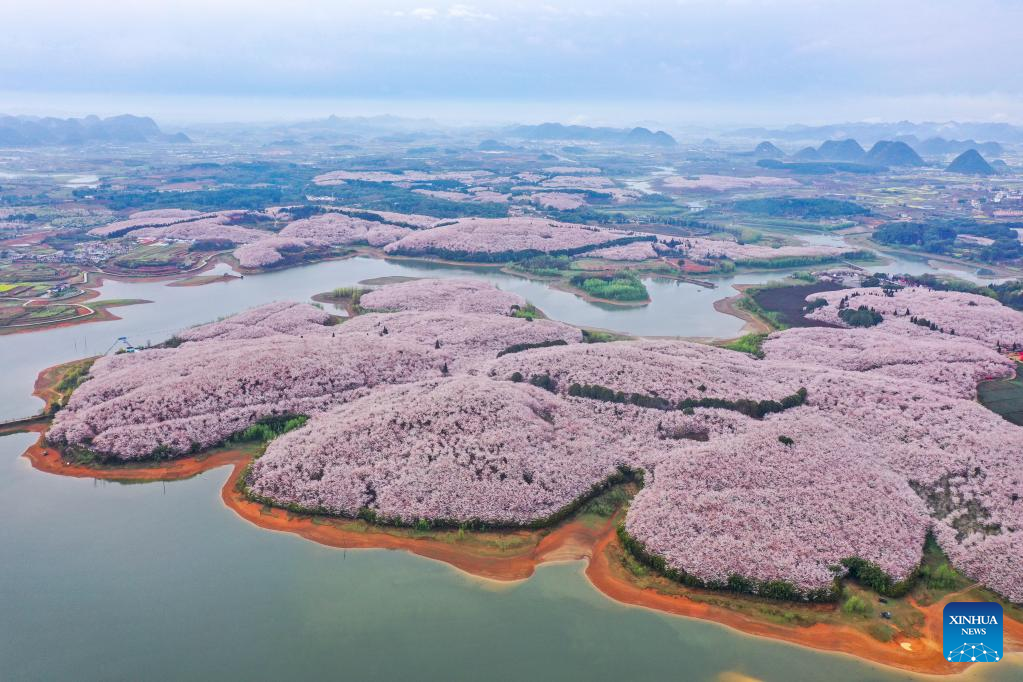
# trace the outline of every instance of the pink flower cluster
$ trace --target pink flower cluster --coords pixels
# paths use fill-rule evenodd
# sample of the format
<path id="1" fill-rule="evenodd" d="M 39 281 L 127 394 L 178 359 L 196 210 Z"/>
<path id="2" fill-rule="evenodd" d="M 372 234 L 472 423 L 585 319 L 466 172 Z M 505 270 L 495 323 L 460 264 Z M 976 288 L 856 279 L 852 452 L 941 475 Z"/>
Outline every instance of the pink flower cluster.
<path id="1" fill-rule="evenodd" d="M 572 408 L 543 390 L 527 385 L 492 381 L 474 376 L 425 382 L 377 392 L 311 421 L 308 427 L 278 438 L 252 467 L 251 484 L 255 493 L 277 501 L 351 516 L 368 507 L 381 516 L 409 522 L 421 518 L 454 521 L 478 520 L 502 523 L 527 523 L 554 513 L 615 472 L 619 454 L 606 444 L 610 431 L 574 415 Z"/>
<path id="2" fill-rule="evenodd" d="M 325 335 L 332 330 L 326 326 L 331 316 L 320 308 L 304 303 L 280 302 L 265 305 L 232 316 L 220 321 L 187 329 L 176 335 L 184 341 L 229 340 L 254 339 L 277 335 L 301 336 L 306 335 Z"/>
<path id="3" fill-rule="evenodd" d="M 670 341 L 629 341 L 624 342 L 562 346 L 534 350 L 528 353 L 506 355 L 488 364 L 485 371 L 494 378 L 505 379 L 516 371 L 527 377 L 547 374 L 554 380 L 560 392 L 566 392 L 572 383 L 603 386 L 618 391 L 661 397 L 676 403 L 686 398 L 709 398 L 765 400 L 779 400 L 798 391 L 809 372 L 787 365 L 759 362 L 746 355 L 708 345 Z"/>
<path id="4" fill-rule="evenodd" d="M 918 564 L 929 522 L 926 508 L 905 480 L 875 463 L 871 453 L 874 446 L 854 432 L 830 426 L 825 416 L 802 409 L 774 416 L 757 430 L 704 445 L 686 448 L 663 460 L 631 505 L 625 528 L 653 553 L 664 557 L 670 565 L 710 583 L 725 583 L 733 574 L 758 581 L 785 580 L 803 589 L 827 589 L 836 575 L 833 569 L 843 558 L 858 557 L 875 563 L 896 580 L 907 577 Z M 786 445 L 779 438 L 793 438 L 794 444 Z"/>
<path id="5" fill-rule="evenodd" d="M 635 242 L 619 246 L 609 247 L 588 252 L 585 256 L 611 260 L 626 261 L 640 261 L 658 258 L 652 242 L 644 241 L 642 242 Z"/>
<path id="6" fill-rule="evenodd" d="M 600 168 L 594 167 L 572 166 L 556 166 L 543 168 L 543 172 L 555 175 L 582 175 L 599 174 L 602 172 Z"/>
<path id="7" fill-rule="evenodd" d="M 505 315 L 511 314 L 513 306 L 525 306 L 526 300 L 516 294 L 502 291 L 490 283 L 475 279 L 448 278 L 444 279 L 421 279 L 384 286 L 362 295 L 360 305 L 363 309 L 375 311 L 448 311 L 462 313 L 483 313 Z"/>
<path id="8" fill-rule="evenodd" d="M 849 248 L 820 245 L 772 247 L 744 244 L 728 241 L 693 237 L 673 238 L 661 236 L 659 249 L 665 250 L 665 242 L 682 242 L 675 250 L 680 251 L 687 257 L 693 259 L 712 259 L 727 258 L 733 260 L 763 260 L 793 257 L 817 257 L 822 256 L 837 257 L 855 250 Z"/>
<path id="9" fill-rule="evenodd" d="M 93 450 L 127 460 L 146 457 L 162 447 L 175 455 L 209 448 L 264 417 L 290 413 L 314 414 L 344 402 L 376 385 L 420 379 L 440 374 L 433 349 L 412 346 L 399 340 L 376 339 L 371 343 L 322 335 L 300 337 L 277 335 L 258 339 L 186 343 L 174 349 L 156 350 L 99 359 L 91 371 L 92 379 L 75 392 L 66 408 L 56 417 L 47 438 L 54 442 L 88 446 Z"/>
<path id="10" fill-rule="evenodd" d="M 311 239 L 328 244 L 341 246 L 359 243 L 366 243 L 372 246 L 381 246 L 393 242 L 412 232 L 407 228 L 350 216 L 342 213 L 326 213 L 293 222 L 280 231 L 279 235 L 283 237 Z"/>
<path id="11" fill-rule="evenodd" d="M 443 190 L 413 189 L 412 192 L 418 194 L 444 200 L 462 203 L 507 203 L 510 195 L 497 192 L 482 188 L 470 188 L 469 192 L 464 192 Z"/>
<path id="12" fill-rule="evenodd" d="M 483 177 L 490 175 L 489 171 L 476 170 L 470 171 L 435 172 L 407 171 L 396 173 L 381 171 L 333 171 L 316 176 L 313 180 L 317 185 L 325 186 L 338 185 L 350 181 L 389 183 L 394 182 L 426 182 L 436 180 L 455 180 L 466 184 L 470 184 Z"/>
<path id="13" fill-rule="evenodd" d="M 357 217 L 361 214 L 370 214 L 379 217 L 383 222 L 403 227 L 407 227 L 415 229 L 421 229 L 435 226 L 441 220 L 435 217 L 423 215 L 371 210 L 357 208 L 343 207 L 336 207 L 331 210 Z"/>
<path id="14" fill-rule="evenodd" d="M 185 343 L 174 349 L 159 349 L 99 359 L 91 371 L 91 379 L 75 394 L 56 419 L 48 437 L 59 443 L 88 446 L 93 450 L 124 459 L 144 458 L 161 445 L 178 454 L 209 447 L 265 416 L 293 412 L 315 414 L 343 401 L 366 387 L 422 379 L 453 372 L 459 365 L 494 357 L 510 345 L 556 340 L 579 341 L 582 334 L 574 327 L 547 320 L 530 321 L 506 316 L 435 313 L 402 313 L 360 316 L 337 327 L 322 326 L 328 317 L 323 311 L 305 304 L 270 304 L 214 323 L 181 332 Z"/>
<path id="15" fill-rule="evenodd" d="M 559 175 L 543 181 L 539 183 L 542 187 L 558 188 L 598 190 L 615 186 L 614 182 L 610 179 L 606 177 L 589 175 Z"/>
<path id="16" fill-rule="evenodd" d="M 161 239 L 174 239 L 191 241 L 208 240 L 224 240 L 239 244 L 244 244 L 254 242 L 266 238 L 270 233 L 262 230 L 226 224 L 232 218 L 226 212 L 218 215 L 160 227 L 147 227 L 131 231 L 131 237 L 147 237 Z"/>
<path id="17" fill-rule="evenodd" d="M 808 298 L 823 298 L 829 305 L 816 309 L 809 317 L 837 324 L 844 324 L 839 317 L 839 302 L 848 296 L 848 306 L 855 309 L 862 305 L 875 309 L 885 317 L 881 327 L 899 326 L 916 330 L 925 329 L 911 322 L 911 317 L 924 318 L 942 328 L 945 334 L 975 339 L 992 347 L 1010 348 L 1015 344 L 1023 349 L 1023 313 L 1004 306 L 994 299 L 979 295 L 950 291 L 937 291 L 922 287 L 907 287 L 888 294 L 881 288 L 844 289 L 812 295 Z"/>
<path id="18" fill-rule="evenodd" d="M 179 209 L 157 209 L 159 210 L 141 211 L 130 214 L 129 218 L 91 229 L 88 234 L 96 236 L 105 237 L 117 236 L 136 229 L 147 227 L 170 225 L 196 219 L 204 215 L 198 211 Z"/>
<path id="19" fill-rule="evenodd" d="M 558 210 L 572 210 L 580 207 L 586 205 L 585 196 L 575 193 L 553 192 L 535 193 L 529 196 L 530 201 L 537 204 L 542 207 Z"/>
<path id="20" fill-rule="evenodd" d="M 316 240 L 277 236 L 271 236 L 238 247 L 233 254 L 242 268 L 255 268 L 268 267 L 280 262 L 285 258 L 284 253 L 302 251 L 310 248 L 325 246 L 322 242 Z"/>
<path id="21" fill-rule="evenodd" d="M 797 328 L 774 334 L 765 341 L 763 348 L 770 359 L 794 363 L 821 364 L 829 367 L 924 383 L 936 389 L 947 391 L 948 395 L 969 399 L 975 398 L 977 384 L 984 380 L 1012 376 L 1014 366 L 1010 359 L 968 338 L 946 339 L 935 338 L 922 330 L 918 332 L 899 326 L 885 326 L 884 332 L 876 328 L 843 330 L 817 327 Z"/>
<path id="22" fill-rule="evenodd" d="M 344 338 L 357 338 L 371 345 L 375 339 L 386 337 L 401 339 L 410 345 L 428 347 L 434 349 L 438 364 L 452 372 L 459 368 L 471 372 L 480 361 L 496 357 L 498 353 L 516 344 L 538 344 L 554 341 L 563 341 L 570 344 L 581 342 L 582 334 L 577 328 L 551 320 L 528 320 L 501 315 L 437 312 L 406 312 L 360 315 L 338 327 L 337 335 Z"/>
<path id="23" fill-rule="evenodd" d="M 539 218 L 518 217 L 514 218 L 464 218 L 442 226 L 411 233 L 384 248 L 385 252 L 397 254 L 419 255 L 442 251 L 457 253 L 482 253 L 491 254 L 536 251 L 548 252 L 593 247 L 627 237 L 628 233 L 547 220 Z"/>

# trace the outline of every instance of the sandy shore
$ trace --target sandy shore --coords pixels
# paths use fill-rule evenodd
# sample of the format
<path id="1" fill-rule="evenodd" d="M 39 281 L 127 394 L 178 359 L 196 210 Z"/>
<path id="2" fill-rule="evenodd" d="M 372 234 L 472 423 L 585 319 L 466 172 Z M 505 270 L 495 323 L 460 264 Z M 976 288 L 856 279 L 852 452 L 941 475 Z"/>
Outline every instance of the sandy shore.
<path id="1" fill-rule="evenodd" d="M 713 307 L 718 312 L 736 317 L 746 322 L 744 327 L 740 330 L 741 334 L 760 333 L 770 333 L 774 329 L 762 320 L 736 305 L 743 298 L 745 289 L 750 285 L 733 285 L 734 289 L 739 290 L 738 294 L 715 301 Z"/>

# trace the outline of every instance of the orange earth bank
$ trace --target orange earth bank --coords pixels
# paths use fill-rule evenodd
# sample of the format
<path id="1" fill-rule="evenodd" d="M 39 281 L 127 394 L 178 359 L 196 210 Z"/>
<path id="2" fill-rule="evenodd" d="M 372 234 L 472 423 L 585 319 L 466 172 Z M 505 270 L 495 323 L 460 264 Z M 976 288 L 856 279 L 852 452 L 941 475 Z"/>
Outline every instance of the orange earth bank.
<path id="1" fill-rule="evenodd" d="M 878 663 L 921 673 L 948 674 L 963 672 L 969 665 L 948 663 L 941 655 L 941 609 L 953 596 L 928 607 L 913 604 L 924 616 L 924 637 L 881 642 L 851 627 L 820 623 L 807 627 L 793 627 L 758 620 L 728 609 L 640 587 L 629 580 L 628 572 L 612 556 L 619 547 L 613 518 L 595 528 L 576 522 L 567 522 L 546 533 L 525 530 L 504 532 L 511 546 L 523 548 L 493 553 L 478 547 L 359 528 L 347 529 L 344 524 L 317 522 L 312 517 L 295 515 L 250 501 L 237 490 L 236 484 L 252 455 L 231 449 L 200 458 L 193 457 L 143 466 L 93 467 L 64 463 L 59 452 L 44 445 L 41 439 L 24 453 L 36 470 L 66 476 L 126 481 L 181 480 L 227 464 L 234 468 L 221 493 L 224 504 L 249 522 L 269 530 L 292 533 L 327 546 L 339 548 L 369 548 L 402 550 L 449 564 L 469 574 L 501 582 L 527 579 L 539 564 L 554 561 L 587 559 L 586 577 L 605 595 L 622 603 L 649 608 L 678 615 L 715 621 L 751 635 L 768 637 L 818 649 L 848 653 Z M 1023 649 L 1023 624 L 1009 619 L 1005 623 L 1006 644 L 1010 651 Z M 47 425 L 40 423 L 27 428 L 41 434 Z"/>

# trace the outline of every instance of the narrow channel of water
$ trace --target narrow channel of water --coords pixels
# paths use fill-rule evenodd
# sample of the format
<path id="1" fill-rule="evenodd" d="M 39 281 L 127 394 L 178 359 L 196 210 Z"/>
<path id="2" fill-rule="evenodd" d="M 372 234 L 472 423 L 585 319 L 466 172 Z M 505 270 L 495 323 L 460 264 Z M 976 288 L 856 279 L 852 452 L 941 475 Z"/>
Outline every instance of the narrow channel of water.
<path id="1" fill-rule="evenodd" d="M 665 279 L 646 280 L 653 302 L 643 307 L 624 307 L 591 303 L 545 284 L 505 274 L 491 268 L 461 268 L 403 261 L 388 261 L 362 257 L 346 260 L 325 262 L 195 287 L 170 287 L 164 282 L 107 282 L 101 289 L 101 299 L 147 299 L 154 303 L 112 309 L 121 319 L 0 337 L 0 354 L 7 369 L 0 385 L 0 420 L 28 416 L 42 409 L 42 402 L 30 395 L 35 378 L 43 368 L 82 357 L 105 353 L 122 336 L 137 344 L 161 342 L 180 329 L 214 320 L 268 302 L 282 300 L 308 301 L 313 295 L 340 286 L 350 286 L 366 279 L 389 276 L 426 277 L 478 277 L 495 283 L 499 288 L 518 293 L 556 319 L 576 325 L 604 328 L 636 335 L 669 336 L 734 337 L 744 325 L 740 319 L 714 311 L 713 301 L 735 293 L 732 284 L 764 282 L 784 276 L 788 271 L 742 274 L 714 280 L 720 284 L 716 290 Z M 227 266 L 218 266 L 214 274 L 228 271 Z"/>
<path id="2" fill-rule="evenodd" d="M 373 278 L 391 276 L 422 277 L 478 277 L 492 282 L 501 289 L 516 292 L 557 320 L 580 326 L 601 328 L 640 336 L 734 337 L 742 331 L 743 320 L 713 310 L 714 301 L 735 294 L 734 284 L 759 284 L 783 278 L 794 270 L 761 271 L 709 278 L 719 285 L 714 289 L 662 278 L 644 280 L 652 299 L 648 306 L 628 307 L 588 302 L 544 283 L 505 274 L 493 268 L 458 267 L 410 261 L 389 261 L 363 257 L 325 262 L 196 287 L 170 287 L 164 282 L 107 282 L 101 289 L 101 299 L 147 299 L 154 303 L 112 309 L 122 319 L 0 337 L 0 352 L 6 371 L 0 386 L 0 421 L 38 413 L 43 403 L 30 395 L 35 376 L 45 367 L 105 352 L 122 336 L 137 344 L 158 343 L 182 328 L 208 322 L 264 303 L 281 300 L 309 301 L 314 294 Z M 893 264 L 879 268 L 892 272 L 936 272 L 927 262 L 898 258 Z M 231 270 L 220 264 L 211 274 L 220 274 Z"/>

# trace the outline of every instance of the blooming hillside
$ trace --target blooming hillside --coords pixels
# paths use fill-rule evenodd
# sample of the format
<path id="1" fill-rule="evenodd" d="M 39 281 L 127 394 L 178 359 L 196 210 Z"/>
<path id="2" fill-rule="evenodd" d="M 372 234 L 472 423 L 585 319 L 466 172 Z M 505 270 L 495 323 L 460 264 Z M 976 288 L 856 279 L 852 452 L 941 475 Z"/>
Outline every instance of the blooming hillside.
<path id="1" fill-rule="evenodd" d="M 906 578 L 918 564 L 929 521 L 925 505 L 913 492 L 905 480 L 872 461 L 870 444 L 857 433 L 828 426 L 825 420 L 793 414 L 778 415 L 756 430 L 713 444 L 683 450 L 659 466 L 653 479 L 636 497 L 628 515 L 627 530 L 645 544 L 647 550 L 664 557 L 670 565 L 707 582 L 724 584 L 733 575 L 762 582 L 787 581 L 806 589 L 827 589 L 835 576 L 831 568 L 847 557 L 858 557 L 876 564 L 895 579 Z M 794 437 L 790 445 L 778 439 Z"/>
<path id="2" fill-rule="evenodd" d="M 525 306 L 526 300 L 516 294 L 502 291 L 495 286 L 482 280 L 455 278 L 441 279 L 421 279 L 389 285 L 363 294 L 359 303 L 363 309 L 377 311 L 443 311 L 469 313 L 483 313 L 509 315 L 513 306 Z"/>
<path id="3" fill-rule="evenodd" d="M 572 384 L 603 386 L 612 390 L 660 397 L 676 403 L 684 399 L 715 398 L 760 400 L 779 399 L 796 392 L 803 383 L 799 370 L 786 365 L 758 362 L 748 356 L 706 345 L 679 341 L 631 341 L 609 344 L 590 344 L 539 349 L 528 353 L 507 355 L 489 364 L 486 371 L 497 379 L 505 379 L 517 371 L 526 378 L 537 375 L 549 375 L 561 393 L 567 392 Z"/>
<path id="4" fill-rule="evenodd" d="M 971 399 L 975 397 L 977 384 L 986 379 L 1012 376 L 1014 365 L 1008 358 L 970 339 L 935 338 L 927 332 L 907 327 L 891 326 L 882 331 L 875 328 L 842 330 L 817 327 L 796 328 L 774 334 L 764 342 L 763 348 L 770 359 L 802 363 L 821 363 L 831 367 L 926 383 L 935 388 L 946 388 L 950 395 Z"/>
<path id="5" fill-rule="evenodd" d="M 546 520 L 622 469 L 643 470 L 645 485 L 626 514 L 627 540 L 691 581 L 780 596 L 830 596 L 842 563 L 857 571 L 876 566 L 890 590 L 919 564 L 925 535 L 931 530 L 956 567 L 1014 601 L 1023 602 L 1023 569 L 1018 559 L 1023 539 L 1023 431 L 973 400 L 976 380 L 1009 374 L 1012 366 L 989 346 L 1012 315 L 990 303 L 955 297 L 954 305 L 911 293 L 922 314 L 954 308 L 957 326 L 977 336 L 933 333 L 898 317 L 870 329 L 799 328 L 774 334 L 764 343 L 765 359 L 694 343 L 665 340 L 583 344 L 579 330 L 559 322 L 509 317 L 506 305 L 483 305 L 485 285 L 413 283 L 380 289 L 414 310 L 364 314 L 332 327 L 326 314 L 308 305 L 274 304 L 182 333 L 180 346 L 100 359 L 55 419 L 48 439 L 124 459 L 202 451 L 265 417 L 299 412 L 312 417 L 306 425 L 273 441 L 245 480 L 252 491 L 269 502 L 334 513 L 394 519 L 521 524 Z M 475 312 L 435 310 L 447 285 L 456 291 L 448 300 Z"/>
<path id="6" fill-rule="evenodd" d="M 726 258 L 737 261 L 750 260 L 766 260 L 783 258 L 822 257 L 837 257 L 855 251 L 855 249 L 822 245 L 790 246 L 773 247 L 750 244 L 741 244 L 731 241 L 693 237 L 677 238 L 669 238 L 661 237 L 657 248 L 663 251 L 670 246 L 671 250 L 680 252 L 690 259 L 717 259 Z"/>
<path id="7" fill-rule="evenodd" d="M 266 236 L 260 240 L 237 247 L 233 254 L 242 268 L 255 268 L 268 267 L 279 263 L 285 259 L 285 254 L 301 252 L 311 248 L 328 246 L 324 243 L 313 239 L 303 239 L 291 237 L 275 236 Z"/>
<path id="8" fill-rule="evenodd" d="M 169 225 L 197 219 L 204 216 L 200 211 L 177 209 L 159 209 L 132 213 L 127 219 L 114 222 L 89 230 L 90 235 L 102 237 L 116 236 L 139 228 Z"/>
<path id="9" fill-rule="evenodd" d="M 651 242 L 644 241 L 642 242 L 634 242 L 626 245 L 609 247 L 596 250 L 586 253 L 588 257 L 602 258 L 610 260 L 631 261 L 640 261 L 657 258 L 658 255 Z"/>
<path id="10" fill-rule="evenodd" d="M 408 255 L 439 255 L 458 256 L 469 259 L 478 254 L 500 255 L 540 253 L 579 253 L 604 245 L 612 245 L 636 238 L 629 233 L 559 222 L 538 218 L 517 217 L 513 218 L 465 218 L 409 234 L 383 248 L 388 253 Z"/>
<path id="11" fill-rule="evenodd" d="M 411 232 L 408 228 L 355 217 L 340 213 L 325 213 L 308 218 L 295 221 L 287 225 L 279 234 L 283 237 L 312 239 L 332 245 L 345 245 L 357 243 L 367 243 L 373 246 L 381 246 L 397 240 Z"/>
<path id="12" fill-rule="evenodd" d="M 330 330 L 326 325 L 330 318 L 329 314 L 312 305 L 287 302 L 279 302 L 265 305 L 230 317 L 220 321 L 191 328 L 181 332 L 176 336 L 185 341 L 252 339 L 281 334 L 293 336 L 312 335 L 326 335 Z"/>
<path id="13" fill-rule="evenodd" d="M 419 518 L 527 523 L 555 513 L 617 470 L 616 452 L 604 445 L 606 433 L 592 422 L 575 416 L 570 406 L 541 389 L 522 384 L 496 383 L 482 378 L 465 377 L 438 382 L 432 381 L 381 391 L 314 420 L 311 426 L 276 439 L 251 472 L 254 492 L 280 502 L 355 516 L 365 506 L 382 516 L 411 522 Z"/>
<path id="14" fill-rule="evenodd" d="M 972 338 L 994 347 L 1010 348 L 1014 345 L 1023 349 L 1023 313 L 1004 306 L 994 299 L 974 294 L 950 291 L 938 291 L 922 287 L 909 287 L 896 290 L 877 288 L 846 289 L 813 294 L 811 298 L 822 298 L 829 304 L 815 310 L 808 316 L 837 324 L 844 324 L 839 315 L 839 306 L 845 297 L 849 308 L 864 306 L 873 309 L 884 316 L 883 326 L 895 325 L 904 326 L 912 325 L 914 317 L 919 322 L 932 322 L 941 333 Z"/>

